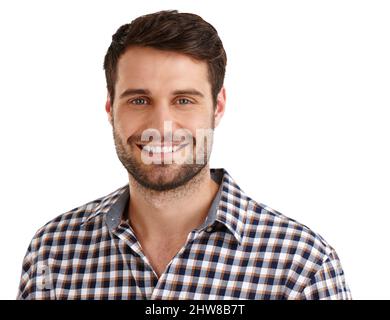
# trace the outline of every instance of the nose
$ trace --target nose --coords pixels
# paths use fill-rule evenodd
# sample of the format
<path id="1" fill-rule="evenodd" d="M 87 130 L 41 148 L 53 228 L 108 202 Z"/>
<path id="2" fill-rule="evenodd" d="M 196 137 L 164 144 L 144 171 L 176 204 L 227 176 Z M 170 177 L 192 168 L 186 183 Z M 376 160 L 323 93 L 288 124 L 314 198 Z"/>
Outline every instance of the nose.
<path id="1" fill-rule="evenodd" d="M 160 134 L 162 139 L 168 135 L 173 134 L 173 131 L 177 128 L 175 115 L 171 107 L 168 103 L 162 103 L 157 104 L 152 108 L 152 112 L 150 114 L 149 121 L 149 128 L 157 129 Z"/>

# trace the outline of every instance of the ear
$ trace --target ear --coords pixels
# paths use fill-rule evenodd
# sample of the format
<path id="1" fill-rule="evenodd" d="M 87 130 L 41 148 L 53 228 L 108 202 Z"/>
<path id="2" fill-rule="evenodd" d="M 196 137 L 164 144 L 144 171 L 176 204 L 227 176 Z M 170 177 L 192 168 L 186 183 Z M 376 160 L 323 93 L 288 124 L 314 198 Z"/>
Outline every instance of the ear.
<path id="1" fill-rule="evenodd" d="M 216 127 L 218 126 L 223 115 L 225 110 L 226 100 L 226 91 L 224 86 L 223 85 L 217 97 L 217 104 L 214 112 L 214 116 L 215 122 L 214 127 Z"/>
<path id="2" fill-rule="evenodd" d="M 112 114 L 113 110 L 110 97 L 110 95 L 107 91 L 107 97 L 105 105 L 105 110 L 107 114 L 109 123 L 112 125 L 113 123 L 113 116 Z"/>

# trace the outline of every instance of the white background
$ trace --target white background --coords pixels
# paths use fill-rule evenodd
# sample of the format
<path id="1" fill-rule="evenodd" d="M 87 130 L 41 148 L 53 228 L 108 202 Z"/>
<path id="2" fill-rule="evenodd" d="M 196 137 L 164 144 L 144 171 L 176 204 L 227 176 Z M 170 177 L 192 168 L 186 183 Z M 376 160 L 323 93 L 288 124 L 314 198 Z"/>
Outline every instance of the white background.
<path id="1" fill-rule="evenodd" d="M 1 216 L 0 233 L 0 299 L 16 298 L 23 256 L 36 230 L 51 219 L 75 207 L 109 193 L 127 183 L 127 175 L 116 156 L 110 127 L 104 109 L 106 95 L 103 60 L 113 34 L 119 26 L 132 20 L 140 15 L 166 9 L 197 13 L 218 30 L 228 56 L 226 77 L 227 109 L 221 124 L 217 129 L 210 167 L 224 167 L 249 196 L 301 222 L 320 234 L 335 248 L 341 260 L 354 299 L 389 299 L 389 212 L 390 154 L 389 150 L 390 66 L 390 2 L 384 1 L 180 1 L 13 1 L 0 3 L 1 164 L 0 171 Z"/>

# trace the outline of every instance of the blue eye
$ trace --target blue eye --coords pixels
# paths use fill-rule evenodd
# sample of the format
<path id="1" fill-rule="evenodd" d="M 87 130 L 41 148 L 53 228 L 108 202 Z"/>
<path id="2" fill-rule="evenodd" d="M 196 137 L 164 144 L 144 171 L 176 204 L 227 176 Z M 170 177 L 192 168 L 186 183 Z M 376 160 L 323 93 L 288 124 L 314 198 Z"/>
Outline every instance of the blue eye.
<path id="1" fill-rule="evenodd" d="M 142 105 L 147 103 L 142 103 L 142 101 L 147 102 L 146 101 L 146 99 L 142 98 L 137 98 L 130 101 L 131 104 Z M 140 102 L 141 100 L 141 103 L 138 102 Z"/>
<path id="2" fill-rule="evenodd" d="M 184 98 L 180 98 L 179 100 L 178 98 L 179 104 L 186 104 L 193 103 L 188 99 Z M 187 103 L 180 103 L 180 101 L 184 102 L 182 101 L 187 101 Z"/>

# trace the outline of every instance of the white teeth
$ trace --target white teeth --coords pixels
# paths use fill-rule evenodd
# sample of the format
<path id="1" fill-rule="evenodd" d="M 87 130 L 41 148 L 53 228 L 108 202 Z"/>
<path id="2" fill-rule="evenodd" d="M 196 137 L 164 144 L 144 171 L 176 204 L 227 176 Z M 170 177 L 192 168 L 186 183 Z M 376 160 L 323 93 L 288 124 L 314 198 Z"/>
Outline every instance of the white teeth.
<path id="1" fill-rule="evenodd" d="M 173 146 L 175 147 L 169 146 L 162 146 L 164 147 L 158 146 L 151 146 L 145 145 L 143 148 L 143 150 L 147 152 L 160 153 L 176 152 L 181 146 Z"/>

